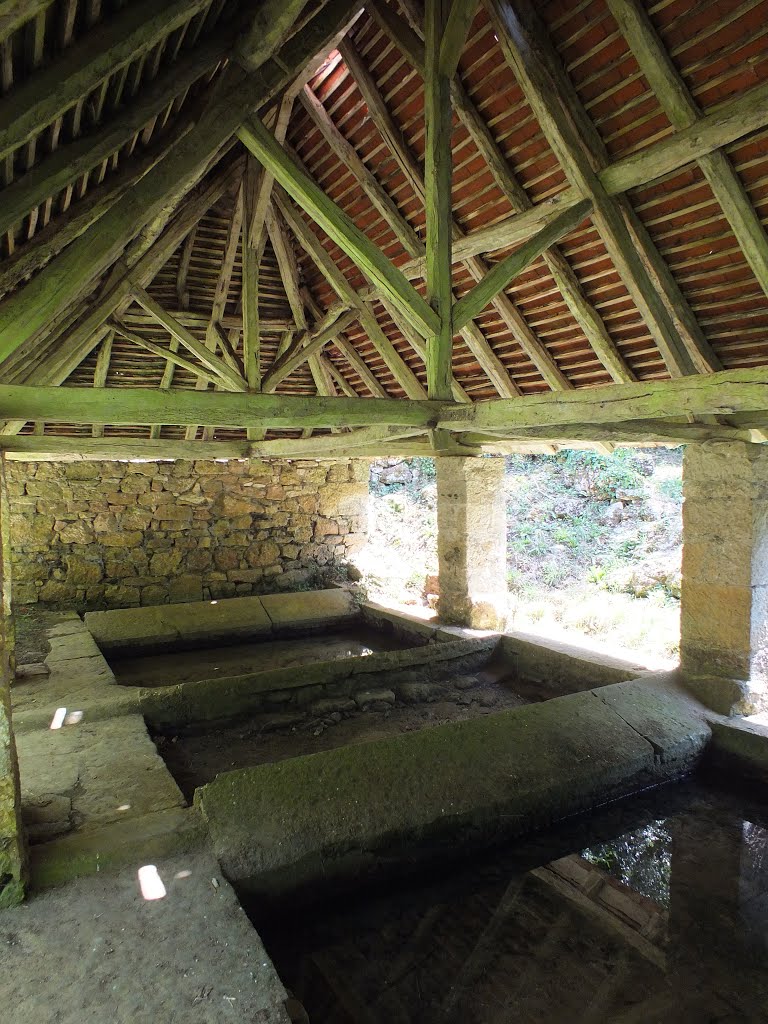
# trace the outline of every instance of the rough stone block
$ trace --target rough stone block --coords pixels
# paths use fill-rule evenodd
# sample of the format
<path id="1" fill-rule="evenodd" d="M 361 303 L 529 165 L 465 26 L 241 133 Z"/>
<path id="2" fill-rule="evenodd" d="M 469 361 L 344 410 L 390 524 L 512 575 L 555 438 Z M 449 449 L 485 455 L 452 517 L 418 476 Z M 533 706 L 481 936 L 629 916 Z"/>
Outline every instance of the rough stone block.
<path id="1" fill-rule="evenodd" d="M 352 597 L 347 591 L 340 589 L 290 594 L 262 595 L 261 601 L 265 610 L 276 629 L 299 629 L 328 624 L 357 617 L 358 610 Z"/>

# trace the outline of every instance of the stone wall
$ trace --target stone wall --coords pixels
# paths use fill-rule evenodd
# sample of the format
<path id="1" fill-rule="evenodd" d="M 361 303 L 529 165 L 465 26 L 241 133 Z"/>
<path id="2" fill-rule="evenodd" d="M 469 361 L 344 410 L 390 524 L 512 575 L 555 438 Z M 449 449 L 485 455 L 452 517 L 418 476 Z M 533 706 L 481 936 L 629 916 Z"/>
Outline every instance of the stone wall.
<path id="1" fill-rule="evenodd" d="M 253 461 L 132 463 L 123 462 L 15 463 L 9 465 L 14 592 L 16 604 L 36 603 L 79 610 L 208 599 L 295 589 L 319 584 L 333 567 L 344 565 L 362 546 L 366 539 L 369 461 Z"/>

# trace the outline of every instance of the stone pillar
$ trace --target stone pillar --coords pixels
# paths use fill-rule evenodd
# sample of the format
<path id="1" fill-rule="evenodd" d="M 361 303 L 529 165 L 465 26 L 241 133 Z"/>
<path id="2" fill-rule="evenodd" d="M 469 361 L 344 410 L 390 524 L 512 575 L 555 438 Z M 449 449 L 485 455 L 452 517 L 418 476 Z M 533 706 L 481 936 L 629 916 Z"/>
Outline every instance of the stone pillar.
<path id="1" fill-rule="evenodd" d="M 718 710 L 747 713 L 763 705 L 763 694 L 768 688 L 768 447 L 740 442 L 709 442 L 686 447 L 683 467 L 683 549 L 681 603 L 681 667 L 687 675 L 709 677 L 707 702 Z M 747 681 L 737 689 L 733 680 Z"/>
<path id="2" fill-rule="evenodd" d="M 506 615 L 506 513 L 504 489 L 504 460 L 500 458 L 436 457 L 439 574 L 440 590 L 438 613 L 443 622 L 487 629 L 503 629 Z"/>
<path id="3" fill-rule="evenodd" d="M 18 767 L 11 723 L 10 684 L 15 665 L 13 621 L 11 615 L 11 592 L 9 515 L 4 456 L 0 451 L 0 589 L 2 596 L 0 604 L 0 909 L 20 902 L 23 897 L 23 885 L 25 864 L 21 821 Z"/>

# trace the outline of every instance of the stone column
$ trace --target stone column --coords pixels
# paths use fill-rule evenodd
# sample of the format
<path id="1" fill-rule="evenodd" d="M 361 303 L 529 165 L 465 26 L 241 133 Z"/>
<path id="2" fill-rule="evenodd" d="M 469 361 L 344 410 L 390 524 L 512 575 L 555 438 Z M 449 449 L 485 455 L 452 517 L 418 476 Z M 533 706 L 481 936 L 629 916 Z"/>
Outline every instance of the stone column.
<path id="1" fill-rule="evenodd" d="M 440 593 L 437 613 L 443 622 L 487 629 L 503 629 L 506 615 L 506 514 L 504 488 L 504 460 L 500 458 L 436 457 L 438 529 L 438 550 Z"/>
<path id="2" fill-rule="evenodd" d="M 21 821 L 18 767 L 11 723 L 10 684 L 15 665 L 14 652 L 14 633 L 11 612 L 11 591 L 9 515 L 4 456 L 0 451 L 0 589 L 2 597 L 0 604 L 0 909 L 20 902 L 23 897 L 23 885 L 25 864 Z"/>
<path id="3" fill-rule="evenodd" d="M 740 442 L 709 442 L 686 447 L 683 467 L 683 547 L 681 605 L 681 667 L 686 674 L 709 677 L 707 702 L 718 710 L 746 713 L 762 705 L 764 692 L 768 689 L 768 447 Z M 737 688 L 734 680 L 747 681 Z"/>

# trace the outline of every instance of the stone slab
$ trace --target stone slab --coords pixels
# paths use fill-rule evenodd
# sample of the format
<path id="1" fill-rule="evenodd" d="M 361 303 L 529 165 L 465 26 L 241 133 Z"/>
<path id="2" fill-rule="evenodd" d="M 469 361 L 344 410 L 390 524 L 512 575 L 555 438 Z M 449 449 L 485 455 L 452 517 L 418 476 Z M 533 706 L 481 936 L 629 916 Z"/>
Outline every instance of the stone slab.
<path id="1" fill-rule="evenodd" d="M 661 761 L 653 745 L 597 694 L 589 691 L 470 720 L 221 775 L 197 791 L 196 800 L 209 827 L 213 845 L 227 875 L 266 898 L 326 879 L 371 869 L 371 861 L 383 857 L 389 865 L 412 860 L 431 843 L 451 849 L 480 838 L 485 842 L 518 835 L 689 770 L 697 763 L 702 751 L 687 743 L 690 723 L 684 722 L 682 741 L 687 755 Z M 645 705 L 645 727 L 660 734 L 662 726 L 653 713 L 667 714 L 663 703 Z M 664 740 L 670 749 L 675 746 L 671 735 Z"/>
<path id="2" fill-rule="evenodd" d="M 183 603 L 171 605 L 123 609 L 86 613 L 85 622 L 101 649 L 109 653 L 128 653 L 132 651 L 173 646 L 188 643 L 198 644 L 226 639 L 248 639 L 262 637 L 271 633 L 272 625 L 259 597 L 243 597 L 216 601 Z"/>
<path id="3" fill-rule="evenodd" d="M 566 692 L 577 692 L 642 676 L 648 671 L 643 665 L 584 649 L 564 642 L 552 640 L 521 632 L 505 633 L 498 649 L 503 661 L 509 662 L 511 668 L 518 677 L 540 683 L 555 694 Z"/>
<path id="4" fill-rule="evenodd" d="M 315 700 L 319 687 L 334 687 L 333 696 L 352 695 L 357 691 L 379 685 L 388 688 L 399 674 L 416 672 L 426 682 L 436 673 L 443 675 L 453 669 L 459 671 L 476 671 L 490 661 L 495 645 L 496 637 L 472 641 L 462 640 L 436 645 L 424 645 L 410 649 L 381 652 L 364 657 L 342 659 L 252 673 L 240 676 L 188 682 L 168 687 L 140 688 L 139 699 L 142 713 L 152 727 L 161 730 L 182 727 L 198 722 L 225 720 L 260 709 L 266 696 L 272 693 L 296 694 L 296 703 L 303 703 L 303 690 Z"/>
<path id="5" fill-rule="evenodd" d="M 700 705 L 678 686 L 673 674 L 659 673 L 639 681 L 626 681 L 592 691 L 632 728 L 652 744 L 658 764 L 662 766 L 686 765 L 699 756 L 710 740 L 711 732 Z"/>
<path id="6" fill-rule="evenodd" d="M 98 873 L 33 897 L 24 907 L 2 913 L 0 934 L 10 939 L 0 943 L 0 975 L 3 979 L 3 1020 L 20 1024 L 79 1024 L 86 1021 L 99 1024 L 290 1024 L 285 1008 L 286 992 L 262 944 L 210 853 L 200 849 L 165 856 L 133 845 L 131 861 L 117 874 Z M 166 891 L 166 897 L 151 901 L 143 900 L 137 882 L 137 867 L 153 863 Z"/>
<path id="7" fill-rule="evenodd" d="M 21 784 L 22 807 L 53 796 L 64 796 L 71 801 L 71 827 L 81 831 L 102 827 L 109 822 L 128 820 L 151 812 L 184 805 L 184 798 L 149 737 L 141 715 L 123 716 L 90 723 L 86 713 L 82 719 L 55 730 L 49 729 L 20 733 L 17 737 Z"/>
<path id="8" fill-rule="evenodd" d="M 346 590 L 340 588 L 321 591 L 263 595 L 261 601 L 276 631 L 288 631 L 326 626 L 356 618 L 359 613 L 352 595 Z"/>
<path id="9" fill-rule="evenodd" d="M 768 728 L 744 721 L 738 722 L 713 721 L 711 725 L 712 731 L 712 741 L 707 751 L 707 764 L 717 769 L 718 774 L 724 771 L 764 784 L 768 783 Z"/>

